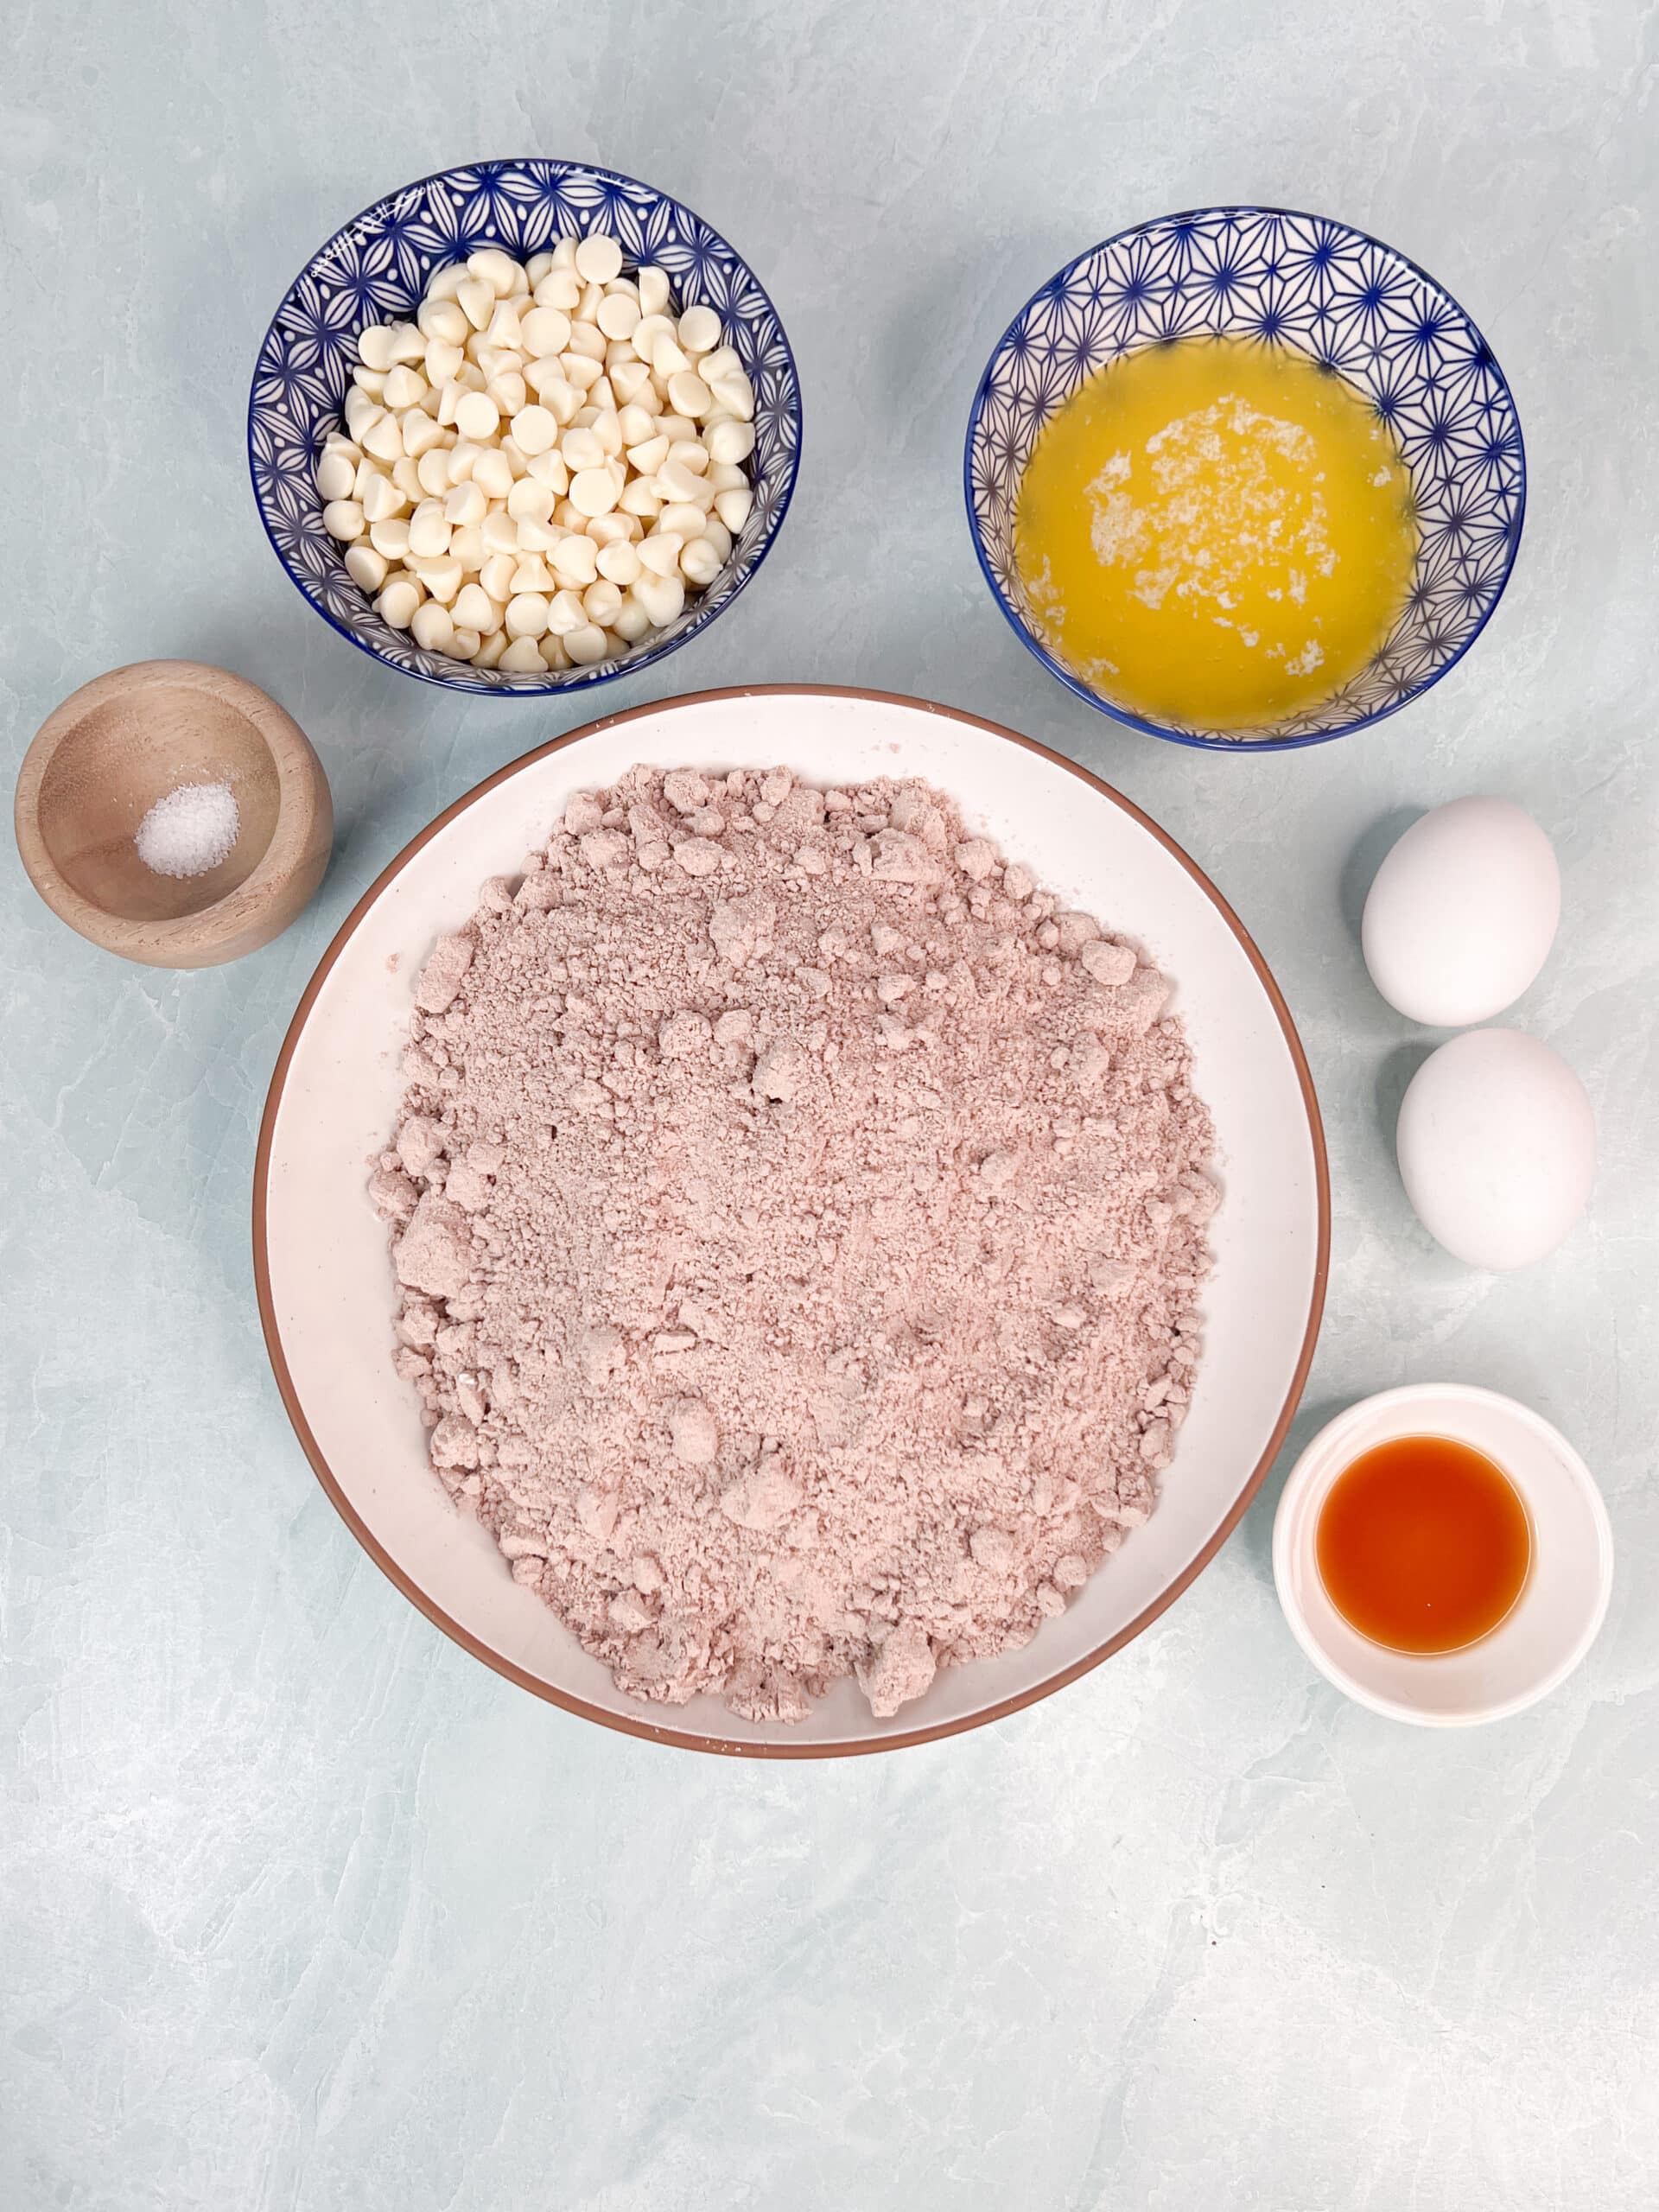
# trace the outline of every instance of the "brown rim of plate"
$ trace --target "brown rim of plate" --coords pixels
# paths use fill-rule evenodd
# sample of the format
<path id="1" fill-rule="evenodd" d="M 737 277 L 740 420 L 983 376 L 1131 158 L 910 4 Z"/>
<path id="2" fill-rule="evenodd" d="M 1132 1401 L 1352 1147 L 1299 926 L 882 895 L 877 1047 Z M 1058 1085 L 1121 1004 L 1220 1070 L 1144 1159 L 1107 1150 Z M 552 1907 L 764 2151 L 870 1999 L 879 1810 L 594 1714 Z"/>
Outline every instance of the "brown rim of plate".
<path id="1" fill-rule="evenodd" d="M 404 1597 L 461 1647 L 513 1683 L 570 1713 L 639 1738 L 702 1752 L 767 1759 L 807 1759 L 859 1756 L 926 1744 L 1003 1719 L 1067 1687 L 1131 1642 L 1165 1611 L 1211 1560 L 1243 1518 L 1279 1452 L 1299 1405 L 1315 1350 L 1328 1279 L 1331 1220 L 1328 1161 L 1319 1109 L 1308 1065 L 1284 998 L 1255 943 L 1215 886 L 1166 832 L 1121 793 L 1065 755 L 988 720 L 934 702 L 867 688 L 785 683 L 735 686 L 684 695 L 600 718 L 527 753 L 483 780 L 437 816 L 378 875 L 337 931 L 299 1001 L 275 1065 L 259 1133 L 253 1187 L 253 1261 L 259 1310 L 268 1354 L 289 1419 L 325 1492 L 360 1545 Z M 1278 1019 L 1302 1091 L 1314 1157 L 1319 1217 L 1317 1258 L 1310 1309 L 1300 1351 L 1283 1408 L 1264 1450 L 1216 1532 L 1187 1567 L 1128 1626 L 1073 1663 L 1032 1688 L 966 1717 L 863 1740 L 836 1743 L 754 1742 L 690 1734 L 671 1726 L 611 1713 L 554 1688 L 479 1640 L 442 1610 L 389 1556 L 348 1502 L 311 1432 L 287 1365 L 273 1309 L 264 1223 L 273 1131 L 292 1055 L 320 989 L 370 906 L 416 854 L 473 803 L 529 766 L 588 737 L 684 706 L 765 696 L 822 696 L 867 700 L 914 709 L 984 730 L 1065 769 L 1128 814 L 1186 870 L 1228 924 L 1260 980 Z"/>

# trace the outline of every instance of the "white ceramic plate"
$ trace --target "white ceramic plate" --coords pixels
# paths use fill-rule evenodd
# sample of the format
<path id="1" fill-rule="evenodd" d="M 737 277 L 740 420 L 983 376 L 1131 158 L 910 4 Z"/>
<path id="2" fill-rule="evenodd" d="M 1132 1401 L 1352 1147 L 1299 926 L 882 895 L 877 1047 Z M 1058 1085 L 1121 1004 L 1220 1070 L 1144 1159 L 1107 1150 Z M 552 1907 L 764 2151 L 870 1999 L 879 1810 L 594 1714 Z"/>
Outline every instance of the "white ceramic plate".
<path id="1" fill-rule="evenodd" d="M 1118 1649 L 1166 1606 L 1211 1556 L 1243 1512 L 1287 1430 L 1312 1356 L 1325 1282 L 1329 1214 L 1324 1146 L 1312 1084 L 1287 1010 L 1260 957 L 1216 890 L 1148 818 L 1077 766 L 998 727 L 921 702 L 867 692 L 779 688 L 700 695 L 604 720 L 529 755 L 457 803 L 413 842 L 365 894 L 334 942 L 302 998 L 276 1068 L 261 1134 L 253 1204 L 256 1270 L 267 1343 L 289 1413 L 317 1473 L 349 1526 L 402 1590 L 452 1637 L 512 1679 L 582 1715 L 664 1741 L 729 1753 L 818 1756 L 890 1748 L 993 1719 L 1059 1687 Z M 456 1513 L 429 1466 L 414 1394 L 391 1370 L 393 1289 L 385 1230 L 365 1200 L 368 1163 L 393 1128 L 403 1085 L 397 1065 L 414 979 L 435 937 L 471 917 L 480 885 L 547 835 L 569 794 L 606 784 L 640 760 L 662 767 L 786 765 L 804 779 L 846 785 L 880 774 L 920 774 L 954 795 L 971 826 L 1034 868 L 1043 883 L 1141 944 L 1170 978 L 1195 1051 L 1196 1084 L 1216 1120 L 1222 1185 L 1198 1382 L 1158 1510 L 1057 1619 L 1020 1652 L 942 1672 L 925 1696 L 890 1721 L 874 1720 L 851 1682 L 842 1683 L 800 1727 L 741 1722 L 709 1697 L 672 1709 L 627 1699 L 537 1597 L 518 1586 L 480 1526 Z"/>

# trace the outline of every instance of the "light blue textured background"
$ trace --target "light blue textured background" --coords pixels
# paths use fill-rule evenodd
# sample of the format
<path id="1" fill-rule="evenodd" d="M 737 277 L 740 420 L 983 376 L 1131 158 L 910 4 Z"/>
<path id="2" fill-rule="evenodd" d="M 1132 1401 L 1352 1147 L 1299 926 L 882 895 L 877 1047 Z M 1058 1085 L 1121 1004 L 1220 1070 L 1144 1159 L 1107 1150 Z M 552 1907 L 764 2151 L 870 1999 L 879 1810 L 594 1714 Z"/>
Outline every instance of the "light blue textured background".
<path id="1" fill-rule="evenodd" d="M 728 2207 L 1456 2212 L 1650 2205 L 1659 2158 L 1654 1049 L 1659 98 L 1654 11 L 1616 0 L 1101 0 L 437 8 L 14 3 L 4 10 L 0 156 L 7 353 L 0 707 L 10 765 L 59 696 L 109 665 L 170 653 L 220 661 L 270 688 L 313 735 L 334 783 L 340 839 L 322 897 L 285 940 L 232 969 L 178 978 L 123 967 L 61 931 L 4 856 L 0 1848 L 0 2204 L 10 2207 L 722 2212 Z M 808 429 L 798 503 L 763 578 L 702 642 L 569 715 L 740 679 L 837 679 L 933 696 L 1032 731 L 1108 775 L 1192 848 L 1255 929 L 1302 1027 L 1329 1122 L 1337 1202 L 1331 1309 L 1296 1442 L 1344 1401 L 1402 1379 L 1450 1376 L 1522 1395 L 1581 1445 L 1608 1493 L 1621 1566 L 1608 1629 L 1580 1676 L 1534 1714 L 1467 1738 L 1408 1732 L 1348 1707 L 1309 1674 L 1276 1612 L 1267 1563 L 1274 1482 L 1224 1554 L 1159 1627 L 1090 1681 L 997 1729 L 887 1760 L 783 1769 L 698 1760 L 606 1734 L 532 1702 L 447 1644 L 358 1554 L 287 1432 L 256 1325 L 246 1228 L 254 1130 L 281 1033 L 315 958 L 370 875 L 441 806 L 563 723 L 556 709 L 448 699 L 374 667 L 322 626 L 282 579 L 255 523 L 241 450 L 249 365 L 273 303 L 307 254 L 350 212 L 401 180 L 472 156 L 535 152 L 594 157 L 666 186 L 725 229 L 772 289 L 801 360 Z M 1485 327 L 1516 391 L 1534 493 L 1516 577 L 1487 636 L 1431 696 L 1363 740 L 1274 760 L 1211 759 L 1116 733 L 1047 679 L 1007 633 L 976 574 L 959 505 L 959 438 L 974 378 L 1007 315 L 1077 247 L 1136 218 L 1233 196 L 1325 209 L 1376 230 L 1433 269 Z M 1370 865 L 1412 809 L 1482 789 L 1521 799 L 1557 838 L 1567 912 L 1556 955 L 1515 1017 L 1569 1055 L 1597 1101 L 1604 1159 L 1592 1217 L 1552 1262 L 1497 1281 L 1439 1257 L 1407 1213 L 1386 1133 L 1420 1039 L 1369 990 L 1351 928 Z"/>

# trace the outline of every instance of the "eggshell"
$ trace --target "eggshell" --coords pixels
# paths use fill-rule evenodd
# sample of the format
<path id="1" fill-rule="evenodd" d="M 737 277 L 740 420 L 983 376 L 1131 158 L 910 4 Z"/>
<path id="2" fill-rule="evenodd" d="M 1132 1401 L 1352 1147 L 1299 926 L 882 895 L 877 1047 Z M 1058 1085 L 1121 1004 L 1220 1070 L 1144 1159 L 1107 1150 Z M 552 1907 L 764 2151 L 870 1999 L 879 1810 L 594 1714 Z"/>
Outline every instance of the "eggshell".
<path id="1" fill-rule="evenodd" d="M 1408 829 L 1386 855 L 1370 889 L 1363 915 L 1361 946 L 1377 990 L 1399 1013 L 1431 1027 L 1459 1027 L 1487 1020 L 1513 1003 L 1539 974 L 1557 931 L 1560 901 L 1559 869 L 1549 838 L 1522 809 L 1503 798 L 1470 797 L 1435 808 Z"/>
<path id="2" fill-rule="evenodd" d="M 1584 1210 L 1593 1181 L 1596 1143 L 1592 1108 L 1573 1070 L 1544 1043 L 1512 1029 L 1470 1031 L 1440 1046 L 1417 1071 L 1401 1104 L 1396 1138 L 1400 1171 L 1410 1201 L 1427 1229 L 1447 1250 L 1472 1267 L 1510 1270 L 1542 1258 L 1562 1241 Z"/>

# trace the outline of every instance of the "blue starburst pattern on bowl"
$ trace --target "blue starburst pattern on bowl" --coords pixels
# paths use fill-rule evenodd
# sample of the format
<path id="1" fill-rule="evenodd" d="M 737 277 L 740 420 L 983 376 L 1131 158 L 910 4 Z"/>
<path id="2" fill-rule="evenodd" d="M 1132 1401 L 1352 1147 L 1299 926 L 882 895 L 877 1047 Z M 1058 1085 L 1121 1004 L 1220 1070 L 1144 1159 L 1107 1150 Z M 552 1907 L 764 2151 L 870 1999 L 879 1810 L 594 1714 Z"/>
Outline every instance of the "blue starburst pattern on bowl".
<path id="1" fill-rule="evenodd" d="M 1326 219 L 1283 210 L 1220 207 L 1164 219 L 1122 233 L 1079 256 L 1040 289 L 1008 327 L 987 366 L 970 410 L 964 465 L 965 492 L 978 560 L 1005 614 L 1030 651 L 1083 699 L 1135 727 L 1192 745 L 1290 747 L 1326 741 L 1383 718 L 1428 688 L 1465 653 L 1497 604 L 1514 563 L 1525 509 L 1525 463 L 1520 422 L 1506 381 L 1482 334 L 1447 292 L 1402 254 L 1365 234 Z M 1261 733 L 1230 734 L 1159 726 L 1129 714 L 1095 691 L 1047 648 L 1015 576 L 1012 545 L 1019 484 L 1041 428 L 1083 381 L 1116 359 L 1147 346 L 1205 334 L 1291 346 L 1346 378 L 1395 430 L 1411 474 L 1420 525 L 1419 555 L 1408 604 L 1376 659 L 1333 696 Z"/>
<path id="2" fill-rule="evenodd" d="M 461 691 L 517 695 L 570 690 L 635 671 L 676 649 L 710 624 L 756 572 L 780 528 L 796 480 L 802 427 L 796 364 L 769 296 L 737 252 L 699 216 L 664 194 L 619 173 L 572 162 L 527 159 L 487 162 L 431 175 L 385 197 L 349 221 L 308 264 L 279 307 L 261 347 L 249 400 L 248 448 L 255 498 L 270 539 L 288 575 L 321 615 L 361 649 L 407 674 Z M 314 471 L 324 438 L 339 427 L 360 332 L 367 324 L 411 316 L 435 271 L 488 245 L 524 260 L 569 237 L 598 232 L 617 238 L 629 270 L 653 263 L 669 276 L 676 311 L 696 303 L 714 308 L 754 389 L 753 505 L 724 569 L 673 623 L 610 662 L 538 676 L 478 669 L 426 651 L 382 620 L 345 569 L 341 548 L 323 530 Z"/>

